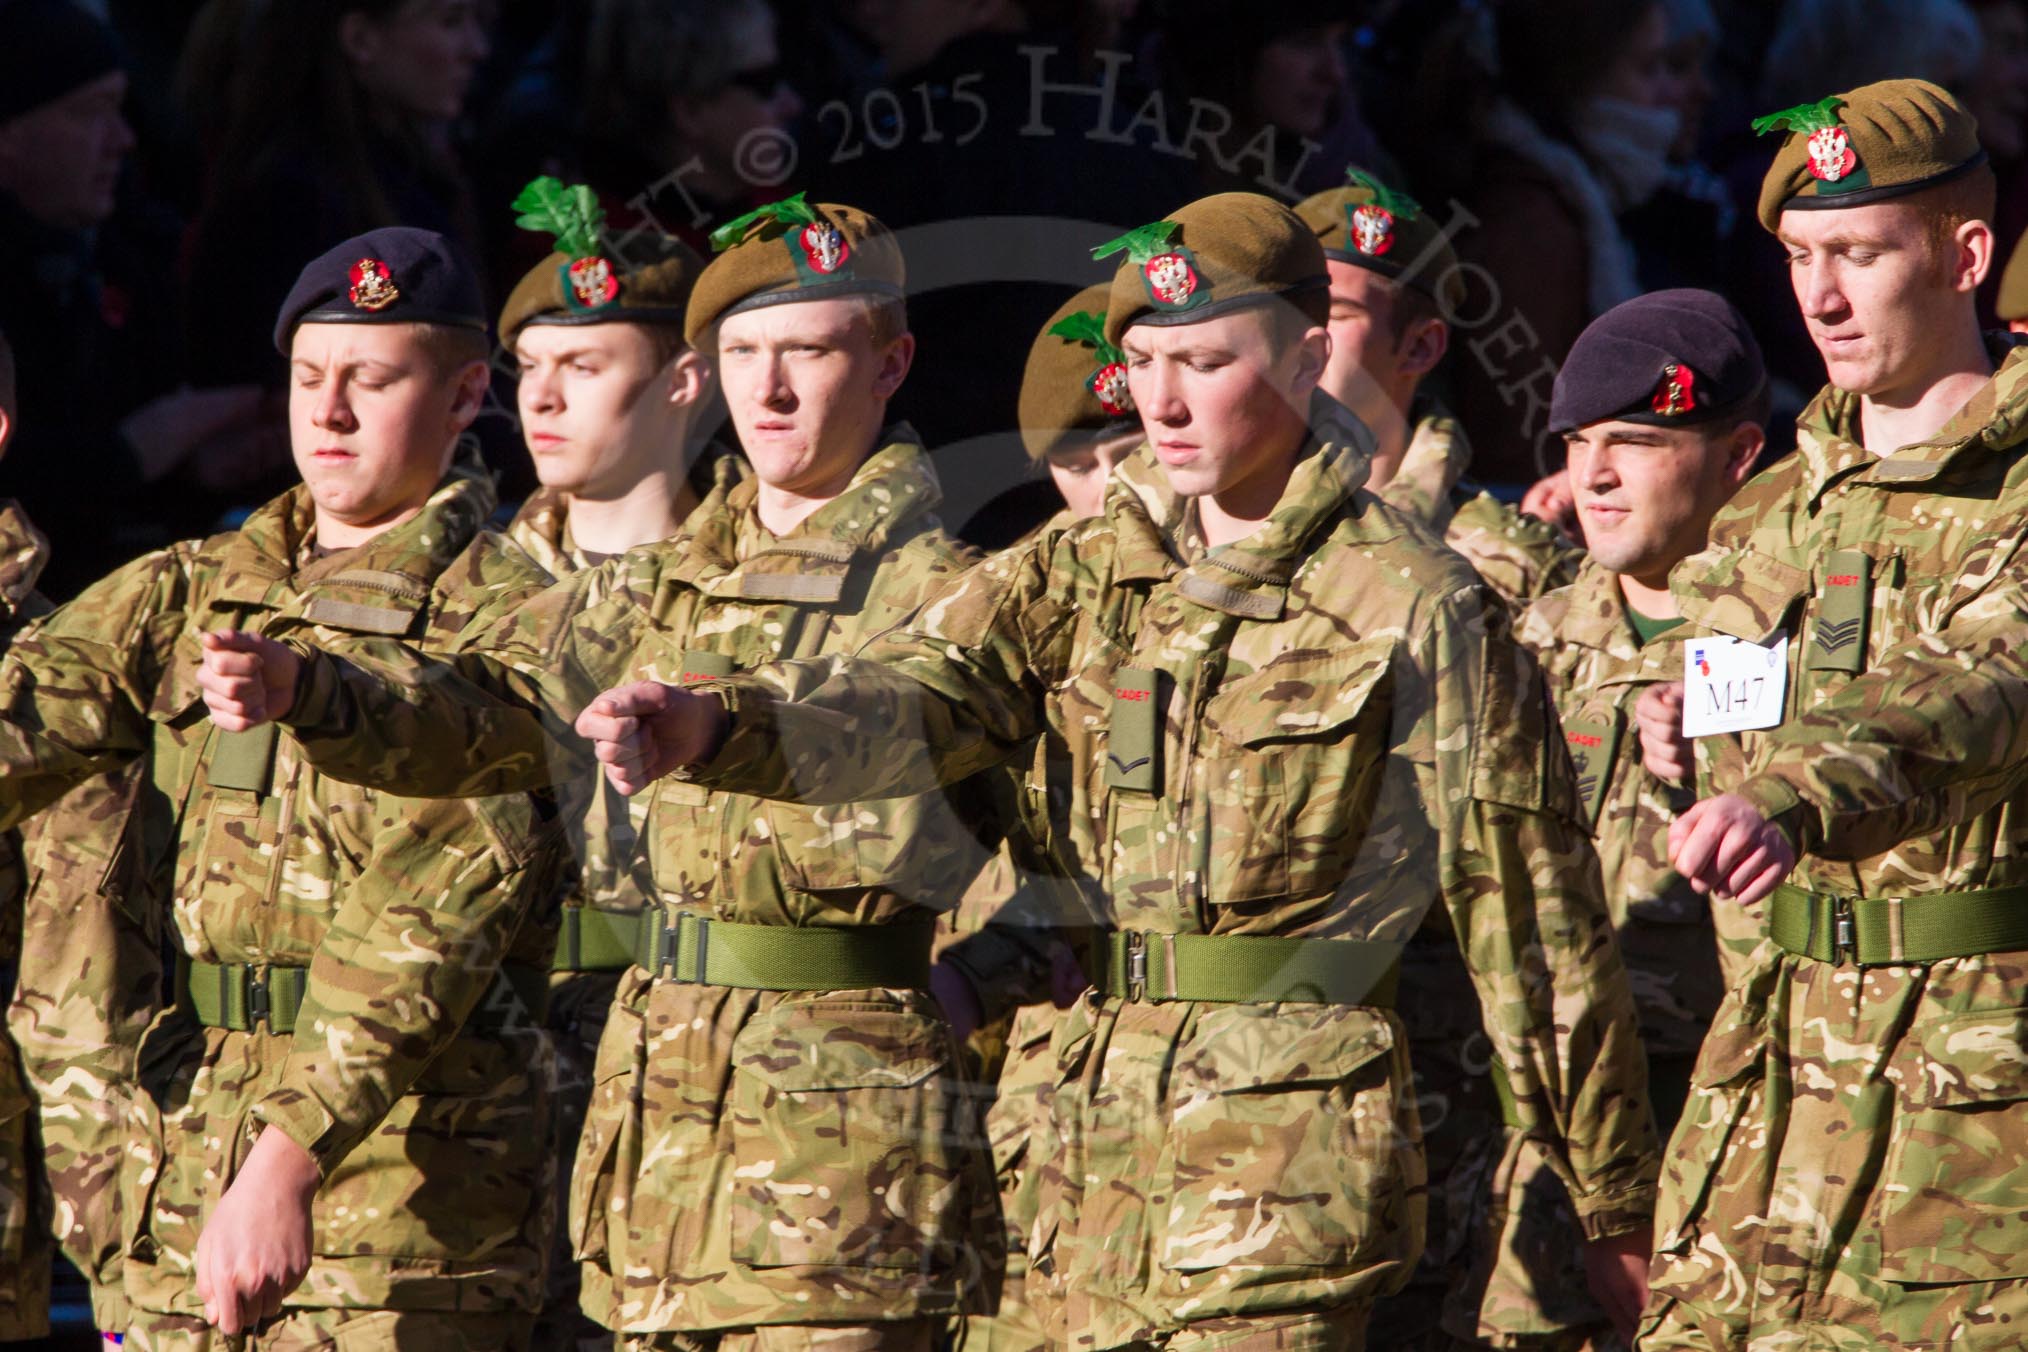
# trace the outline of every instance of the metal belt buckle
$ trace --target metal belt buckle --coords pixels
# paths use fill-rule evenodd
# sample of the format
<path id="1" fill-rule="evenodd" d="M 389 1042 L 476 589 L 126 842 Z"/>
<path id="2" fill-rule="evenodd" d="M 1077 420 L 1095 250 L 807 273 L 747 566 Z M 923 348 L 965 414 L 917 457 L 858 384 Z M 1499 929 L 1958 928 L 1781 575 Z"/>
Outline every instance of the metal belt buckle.
<path id="1" fill-rule="evenodd" d="M 1832 934 L 1833 962 L 1838 965 L 1856 959 L 1856 920 L 1851 899 L 1841 897 L 1834 902 L 1832 914 Z"/>
<path id="2" fill-rule="evenodd" d="M 677 914 L 674 924 L 665 924 L 659 934 L 656 969 L 658 978 L 666 970 L 671 980 L 679 984 L 704 984 L 706 968 L 706 938 L 708 931 L 704 918 L 687 912 Z M 696 928 L 695 958 L 691 970 L 687 973 L 679 967 L 682 930 L 687 921 Z"/>
<path id="3" fill-rule="evenodd" d="M 269 983 L 265 976 L 260 975 L 250 965 L 247 970 L 247 1005 L 249 1025 L 269 1023 L 271 1011 L 271 996 Z"/>
<path id="4" fill-rule="evenodd" d="M 1127 1000 L 1137 1002 L 1144 999 L 1147 976 L 1147 960 L 1146 935 L 1143 931 L 1131 930 L 1124 933 L 1127 944 L 1126 972 L 1128 989 Z"/>

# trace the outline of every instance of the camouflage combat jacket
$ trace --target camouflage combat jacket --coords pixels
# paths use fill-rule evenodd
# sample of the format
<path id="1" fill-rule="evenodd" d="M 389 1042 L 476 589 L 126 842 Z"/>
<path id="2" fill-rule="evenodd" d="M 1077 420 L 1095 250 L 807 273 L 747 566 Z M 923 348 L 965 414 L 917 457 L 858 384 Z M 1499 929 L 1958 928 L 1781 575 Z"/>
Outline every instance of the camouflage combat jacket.
<path id="1" fill-rule="evenodd" d="M 1498 1053 L 1593 1234 L 1632 1229 L 1649 1210 L 1657 1159 L 1631 1005 L 1541 675 L 1507 631 L 1506 612 L 1460 561 L 1413 524 L 1363 492 L 1365 432 L 1310 445 L 1273 515 L 1248 539 L 1210 553 L 1191 549 L 1188 515 L 1144 450 L 1116 471 L 1103 514 L 992 558 L 857 660 L 783 664 L 716 686 L 732 709 L 731 733 L 698 782 L 815 802 L 918 790 L 1012 756 L 1039 734 L 1056 748 L 1035 762 L 1068 773 L 1068 847 L 1100 888 L 1110 925 L 1150 932 L 1404 941 L 1440 896 L 1464 939 Z M 1421 1242 L 1422 1171 L 1402 1028 L 1391 1012 L 1356 1005 L 1145 1002 L 1093 995 L 1065 1018 L 1055 1037 L 1059 1087 L 1029 1268 L 1062 1304 L 1061 1339 L 1093 1348 L 1152 1338 L 1197 1321 L 1354 1306 L 1404 1279 Z"/>
<path id="2" fill-rule="evenodd" d="M 1760 921 L 1735 903 L 1714 907 L 1672 869 L 1667 856 L 1670 823 L 1694 801 L 1694 792 L 1658 780 L 1643 767 L 1633 708 L 1646 688 L 1683 679 L 1682 645 L 1673 631 L 1643 645 L 1628 618 L 1617 575 L 1587 560 L 1574 583 L 1533 602 L 1517 625 L 1517 637 L 1538 655 L 1550 683 L 1577 773 L 1579 792 L 1599 853 L 1606 890 L 1650 1057 L 1694 1058 L 1724 992 L 1738 982 L 1760 937 Z"/>
<path id="3" fill-rule="evenodd" d="M 2028 529 L 2028 349 L 1999 350 L 1997 372 L 1931 439 L 1875 455 L 1858 443 L 1859 397 L 1828 388 L 1801 415 L 1798 451 L 1751 480 L 1712 524 L 1710 549 L 1677 566 L 1671 584 L 1693 632 L 1791 643 L 1784 720 L 1774 729 L 1698 740 L 1700 791 L 1739 793 L 1796 835 L 1805 851 L 1790 881 L 1831 895 L 1905 899 L 1911 911 L 1929 894 L 2028 885 L 2028 676 L 2022 650 L 2028 619 L 2020 572 Z M 1672 1150 L 1658 1223 L 1657 1285 L 1705 1307 L 1716 1234 L 1763 1235 L 1762 1270 L 1808 1297 L 1824 1280 L 1801 1271 L 1849 1267 L 1902 1302 L 1950 1295 L 1920 1330 L 1893 1326 L 1893 1336 L 1941 1339 L 2003 1279 L 2027 1278 L 2028 1082 L 2020 952 L 1862 968 L 1814 962 L 1763 944 L 1767 970 L 1721 1007 L 1695 1076 L 1709 1095 Z M 1768 1116 L 1766 1159 L 1727 1149 L 1743 1114 Z M 1828 1315 L 1879 1341 L 1887 1335 L 1872 1314 L 1846 1305 Z M 1809 1152 L 1782 1147 L 1784 1138 L 1816 1142 Z"/>
<path id="4" fill-rule="evenodd" d="M 48 1186 L 44 1202 L 66 1256 L 89 1280 L 95 1325 L 120 1330 L 127 1322 L 117 1181 L 139 1038 L 162 1002 L 158 926 L 129 869 L 122 868 L 142 766 L 83 782 L 20 829 L 18 857 L 14 833 L 0 835 L 7 881 L 0 888 L 0 967 L 15 970 L 8 1024 L 40 1123 L 39 1151 L 32 1156 L 31 1178 Z M 16 505 L 0 506 L 0 620 L 10 631 L 50 609 L 32 587 L 47 548 Z M 45 1270 L 0 1283 L 26 1302 L 48 1282 Z M 33 1142 L 33 1132 L 10 1121 L 1 1129 L 11 1142 Z M 10 1095 L 20 1078 L 11 1071 L 0 1077 L 0 1095 Z M 30 1244 L 34 1264 L 47 1269 L 46 1245 Z"/>
<path id="5" fill-rule="evenodd" d="M 0 1342 L 38 1337 L 48 1333 L 50 1243 L 47 1238 L 51 1200 L 38 1142 L 36 1100 L 24 1078 L 22 1059 L 13 1040 L 0 1032 Z M 47 557 L 48 545 L 16 504 L 0 501 L 0 640 L 11 641 L 21 628 L 49 608 L 34 586 Z M 0 984 L 18 980 L 26 880 L 20 841 L 14 832 L 0 833 Z"/>
<path id="6" fill-rule="evenodd" d="M 599 1054 L 572 1186 L 570 1222 L 588 1314 L 622 1331 L 702 1330 L 770 1323 L 872 1322 L 954 1311 L 979 1274 L 966 1268 L 990 1241 L 991 1167 L 975 1124 L 966 1121 L 950 1030 L 926 992 L 892 989 L 776 993 L 684 983 L 634 967 L 622 978 Z M 862 466 L 844 492 L 780 539 L 759 525 L 756 486 L 722 463 L 716 487 L 673 540 L 632 551 L 527 603 L 438 667 L 393 643 L 311 656 L 290 719 L 311 755 L 326 769 L 440 793 L 500 791 L 588 773 L 588 745 L 571 730 L 576 715 L 597 693 L 625 683 L 752 667 L 781 658 L 849 652 L 908 616 L 970 562 L 933 513 L 941 493 L 927 452 L 903 425 Z M 683 911 L 740 923 L 794 927 L 923 926 L 956 903 L 989 854 L 976 836 L 992 828 L 986 806 L 939 792 L 831 807 L 791 806 L 668 780 L 651 795 L 644 842 L 656 900 L 671 922 Z M 546 719 L 552 739 L 528 735 L 524 714 Z"/>
<path id="7" fill-rule="evenodd" d="M 261 509 L 239 531 L 156 553 L 110 575 L 16 642 L 0 669 L 0 821 L 19 821 L 92 773 L 145 757 L 143 848 L 166 860 L 177 947 L 192 962 L 308 967 L 309 987 L 295 1035 L 201 1027 L 182 1004 L 158 1016 L 141 1043 L 122 1185 L 128 1294 L 138 1308 L 197 1315 L 194 1269 L 198 1232 L 261 1129 L 282 1130 L 312 1155 L 324 1177 L 313 1204 L 313 1264 L 290 1305 L 499 1310 L 534 1307 L 546 1238 L 545 1039 L 492 981 L 503 960 L 546 967 L 554 931 L 527 918 L 548 885 L 544 814 L 528 796 L 423 803 L 356 788 L 314 772 L 287 738 L 223 735 L 207 720 L 195 682 L 202 631 L 267 628 L 288 615 L 334 646 L 364 634 L 399 634 L 430 647 L 455 645 L 486 606 L 504 606 L 548 581 L 521 552 L 481 528 L 493 502 L 489 483 L 456 474 L 415 518 L 358 547 L 313 558 L 308 491 L 299 487 Z M 460 1029 L 485 1000 L 487 1021 Z"/>
<path id="8" fill-rule="evenodd" d="M 1447 411 L 1430 403 L 1420 406 L 1409 447 L 1396 477 L 1380 492 L 1381 498 L 1442 537 L 1445 543 L 1465 557 L 1482 579 L 1515 608 L 1572 581 L 1585 553 L 1554 528 L 1464 481 L 1472 455 L 1462 427 Z"/>
<path id="9" fill-rule="evenodd" d="M 653 891 L 644 856 L 634 848 L 646 818 L 649 799 L 621 800 L 595 772 L 585 783 L 562 795 L 571 859 L 576 865 L 565 874 L 565 904 L 622 912 L 639 912 Z M 542 489 L 531 495 L 506 529 L 506 534 L 556 579 L 568 578 L 596 565 L 569 539 L 568 503 L 558 491 Z"/>

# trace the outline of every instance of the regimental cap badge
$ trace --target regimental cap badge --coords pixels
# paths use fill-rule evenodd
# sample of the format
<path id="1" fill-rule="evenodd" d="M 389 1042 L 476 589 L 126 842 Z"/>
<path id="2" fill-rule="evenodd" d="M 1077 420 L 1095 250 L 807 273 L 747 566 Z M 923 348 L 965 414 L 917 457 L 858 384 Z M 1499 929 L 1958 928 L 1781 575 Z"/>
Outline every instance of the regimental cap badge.
<path id="1" fill-rule="evenodd" d="M 541 176 L 529 183 L 513 203 L 519 227 L 554 235 L 557 251 L 567 256 L 559 271 L 565 304 L 573 311 L 588 312 L 602 309 L 618 299 L 622 288 L 620 274 L 602 248 L 605 216 L 594 191 L 586 185 L 566 185 L 552 176 Z"/>
<path id="2" fill-rule="evenodd" d="M 400 299 L 402 293 L 396 284 L 386 263 L 377 258 L 365 257 L 354 263 L 349 271 L 349 300 L 358 309 L 370 312 L 378 312 L 386 309 Z"/>
<path id="3" fill-rule="evenodd" d="M 1347 176 L 1351 184 L 1372 193 L 1372 201 L 1358 204 L 1348 203 L 1346 209 L 1348 239 L 1359 254 L 1370 257 L 1380 257 L 1390 252 L 1395 243 L 1397 223 L 1415 220 L 1421 213 L 1421 207 L 1414 199 L 1393 190 L 1369 174 L 1357 169 L 1348 169 Z"/>
<path id="4" fill-rule="evenodd" d="M 1124 251 L 1133 263 L 1139 265 L 1151 302 L 1160 309 L 1178 311 L 1191 308 L 1207 296 L 1195 259 L 1188 249 L 1171 243 L 1180 227 L 1178 222 L 1164 220 L 1140 227 L 1093 249 L 1094 260 L 1102 260 Z"/>
<path id="5" fill-rule="evenodd" d="M 1829 185 L 1847 183 L 1861 167 L 1847 131 L 1838 119 L 1837 112 L 1846 102 L 1841 96 L 1834 95 L 1813 103 L 1800 105 L 1755 119 L 1751 125 L 1755 133 L 1764 135 L 1772 131 L 1789 131 L 1805 135 L 1809 171 L 1814 178 Z"/>
<path id="6" fill-rule="evenodd" d="M 1656 414 L 1671 417 L 1678 417 L 1694 411 L 1698 406 L 1695 385 L 1695 372 L 1688 366 L 1677 362 L 1663 366 L 1662 374 L 1651 400 L 1651 407 Z"/>
<path id="7" fill-rule="evenodd" d="M 756 238 L 785 237 L 799 269 L 814 280 L 836 276 L 849 264 L 852 256 L 851 244 L 842 230 L 807 203 L 807 193 L 797 193 L 792 197 L 760 207 L 722 225 L 709 236 L 713 252 L 722 252 Z"/>
<path id="8" fill-rule="evenodd" d="M 1080 343 L 1093 348 L 1101 364 L 1084 379 L 1084 388 L 1096 397 L 1105 413 L 1112 418 L 1128 417 L 1135 413 L 1135 407 L 1128 385 L 1124 351 L 1104 338 L 1105 314 L 1097 311 L 1079 311 L 1068 316 L 1051 327 L 1047 333 L 1071 343 Z"/>

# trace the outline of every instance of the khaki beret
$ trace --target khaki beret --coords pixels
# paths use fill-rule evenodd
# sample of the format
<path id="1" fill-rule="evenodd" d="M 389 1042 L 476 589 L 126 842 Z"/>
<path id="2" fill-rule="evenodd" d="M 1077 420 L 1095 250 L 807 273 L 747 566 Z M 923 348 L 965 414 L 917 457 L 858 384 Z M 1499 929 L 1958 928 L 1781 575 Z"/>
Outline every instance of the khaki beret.
<path id="1" fill-rule="evenodd" d="M 592 190 L 582 185 L 567 187 L 552 177 L 534 180 L 515 201 L 521 227 L 556 234 L 559 249 L 529 271 L 514 288 L 500 314 L 498 332 L 510 346 L 521 329 L 530 324 L 578 325 L 617 322 L 681 326 L 691 291 L 704 268 L 703 260 L 679 239 L 649 231 L 617 248 L 604 236 L 605 217 Z"/>
<path id="2" fill-rule="evenodd" d="M 1055 312 L 1036 339 L 1026 364 L 1017 406 L 1023 442 L 1031 458 L 1040 461 L 1070 434 L 1139 426 L 1127 385 L 1123 353 L 1103 335 L 1111 283 L 1102 283 L 1080 291 Z"/>
<path id="3" fill-rule="evenodd" d="M 1463 285 L 1456 255 L 1447 237 L 1414 199 L 1393 190 L 1359 169 L 1347 169 L 1349 185 L 1315 194 L 1297 205 L 1294 212 L 1319 239 L 1328 259 L 1365 268 L 1416 290 L 1452 310 L 1462 301 Z"/>
<path id="4" fill-rule="evenodd" d="M 1924 80 L 1901 79 L 1884 81 L 1756 119 L 1751 126 L 1759 135 L 1778 130 L 1789 133 L 1763 181 L 1757 218 L 1768 231 L 1777 232 L 1782 211 L 1793 209 L 1838 209 L 1889 200 L 1956 180 L 1983 169 L 1988 159 L 1977 138 L 1976 120 L 1950 93 Z"/>
<path id="5" fill-rule="evenodd" d="M 1126 254 L 1111 286 L 1104 336 L 1117 345 L 1127 328 L 1135 324 L 1186 325 L 1278 299 L 1290 302 L 1319 324 L 1328 313 L 1328 275 L 1323 247 L 1309 228 L 1287 207 L 1256 193 L 1227 193 L 1196 200 L 1167 219 L 1138 228 L 1093 250 L 1095 260 Z"/>
<path id="6" fill-rule="evenodd" d="M 685 325 L 686 338 L 694 344 L 701 334 L 729 314 L 781 303 L 829 299 L 847 295 L 904 296 L 906 277 L 902 254 L 892 233 L 874 216 L 849 206 L 807 203 L 802 193 L 736 218 L 712 234 L 711 242 L 717 257 L 706 267 L 691 295 Z"/>

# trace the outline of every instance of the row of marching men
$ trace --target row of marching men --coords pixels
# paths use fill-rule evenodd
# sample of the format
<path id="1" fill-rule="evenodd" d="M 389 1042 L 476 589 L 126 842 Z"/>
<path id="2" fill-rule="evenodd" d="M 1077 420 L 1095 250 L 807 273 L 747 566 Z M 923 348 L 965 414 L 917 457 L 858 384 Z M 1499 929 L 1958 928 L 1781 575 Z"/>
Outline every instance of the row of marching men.
<path id="1" fill-rule="evenodd" d="M 2013 954 L 2028 947 L 2013 835 L 2022 658 L 2019 362 L 1979 333 L 1972 294 L 1992 262 L 1991 181 L 1970 117 L 1941 89 L 1895 80 L 1786 112 L 1761 205 L 1831 375 L 1788 458 L 1756 475 L 1768 398 L 1754 339 L 1719 296 L 1659 292 L 1603 315 L 1564 364 L 1551 410 L 1590 555 L 1465 484 L 1468 448 L 1420 385 L 1447 347 L 1462 269 L 1418 205 L 1364 174 L 1293 211 L 1247 193 L 1206 198 L 1094 249 L 1112 277 L 1070 299 L 1033 345 L 1020 425 L 1069 505 L 984 561 L 944 530 L 930 455 L 888 411 L 914 357 L 898 241 L 863 211 L 789 197 L 723 226 L 709 265 L 671 241 L 613 237 L 586 190 L 538 179 L 515 209 L 558 241 L 498 316 L 543 490 L 501 531 L 488 478 L 455 454 L 487 388 L 488 326 L 470 267 L 427 231 L 375 230 L 309 263 L 275 323 L 301 484 L 229 533 L 148 556 L 38 617 L 33 529 L 7 516 L 15 632 L 0 672 L 0 821 L 25 825 L 18 1036 L 32 1094 L 9 1115 L 18 1239 L 49 1226 L 92 1277 L 99 1324 L 142 1348 L 758 1348 L 1538 1346 L 1740 1347 L 1778 1328 L 1811 1347 L 1975 1345 L 2020 1313 L 2024 1030 Z M 172 935 L 168 999 L 134 976 L 153 924 Z M 739 454 L 686 455 L 721 396 Z M 9 1286 L 33 1332 L 36 1260 Z"/>

